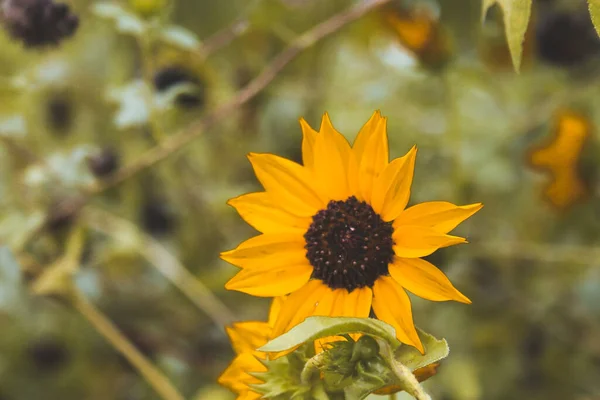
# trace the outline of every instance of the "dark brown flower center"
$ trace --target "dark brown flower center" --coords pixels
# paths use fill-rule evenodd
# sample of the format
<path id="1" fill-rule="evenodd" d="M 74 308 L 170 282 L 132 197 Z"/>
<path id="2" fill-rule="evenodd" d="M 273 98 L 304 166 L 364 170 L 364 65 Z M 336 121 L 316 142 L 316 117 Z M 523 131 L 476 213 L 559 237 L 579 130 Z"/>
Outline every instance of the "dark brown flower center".
<path id="1" fill-rule="evenodd" d="M 321 210 L 312 217 L 312 223 L 304 236 L 307 250 L 306 257 L 314 268 L 312 278 L 321 280 L 332 289 L 346 288 L 349 292 L 355 289 L 367 286 L 372 287 L 375 281 L 382 275 L 388 275 L 388 266 L 394 256 L 392 235 L 393 231 L 392 224 L 383 221 L 370 205 L 353 196 L 344 201 L 330 201 L 325 209 Z"/>

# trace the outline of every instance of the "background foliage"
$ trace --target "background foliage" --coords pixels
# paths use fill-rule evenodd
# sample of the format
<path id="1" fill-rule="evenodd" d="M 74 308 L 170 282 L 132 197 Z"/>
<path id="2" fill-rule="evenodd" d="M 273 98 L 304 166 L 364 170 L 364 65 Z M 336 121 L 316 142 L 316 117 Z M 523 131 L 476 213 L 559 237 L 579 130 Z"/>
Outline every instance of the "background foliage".
<path id="1" fill-rule="evenodd" d="M 61 399 L 154 399 L 158 395 L 104 336 L 92 303 L 189 399 L 227 399 L 233 396 L 213 383 L 233 355 L 221 326 L 234 320 L 265 319 L 268 301 L 224 290 L 223 284 L 236 271 L 217 257 L 253 233 L 225 203 L 228 198 L 259 188 L 244 154 L 270 151 L 299 161 L 301 133 L 297 121 L 302 115 L 315 126 L 325 110 L 350 141 L 375 108 L 387 116 L 392 157 L 403 155 L 414 143 L 420 146 L 412 201 L 446 200 L 461 204 L 483 201 L 485 209 L 459 229 L 471 244 L 439 251 L 430 257 L 474 303 L 470 306 L 413 301 L 416 324 L 450 343 L 452 351 L 437 375 L 424 384 L 436 399 L 594 399 L 600 397 L 600 272 L 597 126 L 600 122 L 599 43 L 586 2 L 577 0 L 534 0 L 524 34 L 520 73 L 514 73 L 500 6 L 489 8 L 483 26 L 481 0 L 394 1 L 306 47 L 255 97 L 216 115 L 210 111 L 227 102 L 303 33 L 356 3 L 348 0 L 257 0 L 253 1 L 143 0 L 109 3 L 80 0 L 68 3 L 79 18 L 79 29 L 56 47 L 27 48 L 6 33 L 0 33 L 0 292 L 0 400 Z M 559 142 L 554 165 L 531 168 L 531 153 Z M 183 132 L 194 139 L 177 151 L 168 146 Z M 576 135 L 569 121 L 585 125 L 584 135 Z M 519 1 L 498 1 L 505 12 Z M 558 193 L 548 189 L 559 180 Z M 590 0 L 592 12 L 600 7 Z"/>

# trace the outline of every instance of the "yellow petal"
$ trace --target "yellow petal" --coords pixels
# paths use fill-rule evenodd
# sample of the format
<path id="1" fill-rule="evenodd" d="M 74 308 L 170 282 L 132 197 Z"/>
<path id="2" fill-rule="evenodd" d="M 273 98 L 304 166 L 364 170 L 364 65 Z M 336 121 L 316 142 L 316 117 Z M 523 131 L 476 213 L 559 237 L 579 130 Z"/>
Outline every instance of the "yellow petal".
<path id="1" fill-rule="evenodd" d="M 234 290 L 260 297 L 274 297 L 286 295 L 297 290 L 305 284 L 309 279 L 313 271 L 312 265 L 307 264 L 291 265 L 287 264 L 276 267 L 247 268 L 240 271 L 231 279 L 226 283 L 225 288 L 229 290 Z"/>
<path id="2" fill-rule="evenodd" d="M 394 232 L 393 236 L 394 244 L 393 248 L 396 255 L 400 257 L 411 258 L 423 257 L 431 254 L 440 248 L 447 247 L 453 245 L 468 242 L 464 238 L 440 233 L 432 229 L 419 226 L 397 226 L 394 222 Z"/>
<path id="3" fill-rule="evenodd" d="M 382 119 L 379 109 L 372 114 L 372 115 L 365 125 L 361 129 L 356 137 L 352 147 L 353 152 L 357 160 L 361 159 L 367 143 L 372 135 L 376 130 L 377 126 L 381 123 Z"/>
<path id="4" fill-rule="evenodd" d="M 349 293 L 344 289 L 339 289 L 345 292 L 345 298 L 343 302 L 343 312 L 340 316 L 348 317 L 367 318 L 370 312 L 373 294 L 372 289 L 368 287 L 361 288 L 358 288 Z"/>
<path id="5" fill-rule="evenodd" d="M 221 375 L 218 379 L 218 383 L 228 388 L 237 393 L 242 393 L 248 391 L 249 389 L 248 385 L 261 383 L 261 381 L 254 377 L 248 374 L 248 372 L 266 372 L 267 368 L 257 359 L 250 353 L 242 353 L 235 358 L 230 365 Z"/>
<path id="6" fill-rule="evenodd" d="M 384 221 L 393 221 L 397 216 L 406 206 L 410 197 L 410 191 L 413 178 L 417 150 L 414 146 L 405 156 L 395 159 L 389 163 L 375 181 L 371 203 L 374 210 L 381 215 Z"/>
<path id="7" fill-rule="evenodd" d="M 358 179 L 360 192 L 362 197 L 366 202 L 370 203 L 372 195 L 375 180 L 388 164 L 389 160 L 388 139 L 386 129 L 386 118 L 381 118 L 371 134 L 362 152 L 362 156 L 358 159 L 358 170 L 359 174 Z"/>
<path id="8" fill-rule="evenodd" d="M 281 310 L 281 308 L 287 297 L 288 296 L 281 296 L 273 299 L 269 312 L 268 323 L 269 327 L 273 327 L 278 317 Z"/>
<path id="9" fill-rule="evenodd" d="M 390 277 L 382 276 L 374 282 L 373 291 L 374 294 L 372 306 L 377 318 L 391 325 L 395 328 L 397 338 L 402 342 L 414 346 L 422 353 L 424 353 L 424 348 L 417 334 L 412 315 L 410 299 L 402 287 Z"/>
<path id="10" fill-rule="evenodd" d="M 303 235 L 310 225 L 311 221 L 310 217 L 302 217 L 288 213 L 274 203 L 266 192 L 253 193 L 245 194 L 229 200 L 228 204 L 234 207 L 243 219 L 254 228 L 263 233 L 274 233 L 291 232 Z"/>
<path id="11" fill-rule="evenodd" d="M 273 330 L 273 337 L 277 337 L 290 329 L 308 317 L 314 315 L 315 310 L 320 300 L 326 296 L 331 289 L 325 285 L 319 280 L 313 279 L 296 291 L 290 294 L 281 308 L 280 313 Z"/>
<path id="12" fill-rule="evenodd" d="M 314 164 L 314 147 L 317 136 L 317 132 L 307 123 L 307 121 L 302 118 L 299 120 L 301 127 L 303 136 L 302 145 L 302 151 L 303 163 L 306 168 L 312 169 Z"/>
<path id="13" fill-rule="evenodd" d="M 389 273 L 397 282 L 407 290 L 420 297 L 433 301 L 444 301 L 453 300 L 464 303 L 470 304 L 472 302 L 454 287 L 448 278 L 440 270 L 430 263 L 425 260 L 418 258 L 396 258 L 393 263 L 389 266 Z"/>
<path id="14" fill-rule="evenodd" d="M 236 354 L 239 354 L 247 352 L 254 352 L 260 347 L 267 343 L 270 339 L 271 330 L 268 324 L 269 323 L 256 321 L 246 321 L 234 323 L 230 326 L 226 327 L 226 331 L 232 345 Z"/>
<path id="15" fill-rule="evenodd" d="M 315 191 L 312 181 L 312 175 L 309 170 L 289 160 L 270 154 L 262 154 L 250 153 L 248 157 L 253 167 L 257 177 L 269 195 L 273 202 L 280 205 L 283 209 L 295 215 L 307 217 L 311 217 L 326 205 Z"/>
<path id="16" fill-rule="evenodd" d="M 243 392 L 236 397 L 236 400 L 258 400 L 263 398 L 262 394 L 260 394 L 251 390 L 246 390 L 248 391 Z"/>
<path id="17" fill-rule="evenodd" d="M 337 289 L 333 290 L 327 291 L 319 301 L 313 315 L 337 317 L 344 316 L 344 309 L 346 306 L 346 302 L 348 295 L 348 291 L 345 289 Z M 346 340 L 340 336 L 331 336 L 322 338 L 315 341 L 315 352 L 319 353 L 327 349 L 329 343 L 341 340 Z"/>
<path id="18" fill-rule="evenodd" d="M 308 263 L 305 255 L 304 240 L 301 235 L 286 233 L 288 234 L 271 234 L 264 234 L 253 237 L 241 243 L 236 249 L 224 252 L 220 255 L 222 259 L 232 264 L 242 268 L 252 268 L 257 267 L 272 266 L 276 267 L 288 264 L 295 264 Z"/>
<path id="19" fill-rule="evenodd" d="M 427 202 L 418 204 L 407 209 L 399 215 L 395 222 L 398 226 L 403 225 L 424 226 L 435 230 L 441 233 L 448 233 L 462 222 L 481 209 L 484 206 L 480 203 L 463 206 L 457 206 L 448 202 L 437 201 L 435 202 Z"/>
<path id="20" fill-rule="evenodd" d="M 334 290 L 325 291 L 322 297 L 318 299 L 317 305 L 313 314 L 319 316 L 334 316 L 334 314 L 332 313 L 336 299 L 342 290 L 338 289 Z M 344 290 L 346 293 L 348 292 Z"/>
<path id="21" fill-rule="evenodd" d="M 317 136 L 314 148 L 314 163 L 315 179 L 318 179 L 322 191 L 327 194 L 328 200 L 346 200 L 350 195 L 348 180 L 348 164 L 351 153 L 351 149 L 349 144 L 345 138 L 334 128 L 326 112 L 323 117 L 319 135 Z"/>

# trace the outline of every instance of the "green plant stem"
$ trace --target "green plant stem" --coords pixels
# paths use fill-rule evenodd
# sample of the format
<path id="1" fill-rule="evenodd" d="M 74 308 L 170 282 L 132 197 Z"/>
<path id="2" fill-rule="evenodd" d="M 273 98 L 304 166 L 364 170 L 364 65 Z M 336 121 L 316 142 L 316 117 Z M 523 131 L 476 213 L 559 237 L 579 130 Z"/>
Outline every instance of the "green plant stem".
<path id="1" fill-rule="evenodd" d="M 410 369 L 398 362 L 393 359 L 391 359 L 390 365 L 394 373 L 399 380 L 403 383 L 405 391 L 413 396 L 418 400 L 431 400 L 431 398 L 423 389 Z"/>
<path id="2" fill-rule="evenodd" d="M 305 365 L 301 373 L 301 382 L 304 384 L 309 384 L 311 381 L 313 376 L 319 372 L 319 368 L 323 365 L 323 361 L 325 357 L 326 352 L 322 352 L 317 354 L 308 360 Z"/>
<path id="3" fill-rule="evenodd" d="M 150 236 L 143 233 L 135 224 L 100 209 L 89 207 L 85 213 L 85 220 L 91 228 L 112 237 L 118 241 L 123 240 L 127 237 L 137 237 L 141 239 L 141 243 L 137 248 L 141 255 L 164 276 L 168 279 L 191 301 L 211 318 L 220 329 L 238 319 L 233 312 L 214 295 L 211 290 L 207 287 L 172 255 L 166 248 Z"/>
<path id="4" fill-rule="evenodd" d="M 382 339 L 376 338 L 377 343 L 379 344 L 380 354 L 382 357 L 388 364 L 396 377 L 398 384 L 402 389 L 414 397 L 418 400 L 431 400 L 431 398 L 424 390 L 411 370 L 395 359 L 394 352 L 388 343 Z"/>
<path id="5" fill-rule="evenodd" d="M 148 107 L 148 122 L 150 129 L 150 134 L 154 141 L 154 144 L 159 143 L 165 136 L 161 129 L 158 121 L 154 104 L 153 76 L 154 70 L 154 63 L 152 50 L 153 46 L 152 35 L 148 36 L 138 37 L 138 45 L 140 49 L 141 59 L 141 67 L 143 80 L 146 85 L 145 98 L 146 107 Z"/>
<path id="6" fill-rule="evenodd" d="M 109 179 L 91 186 L 81 194 L 60 203 L 54 209 L 55 218 L 72 215 L 87 204 L 91 198 L 127 180 L 179 151 L 195 139 L 202 135 L 207 129 L 223 120 L 227 120 L 232 112 L 255 97 L 270 84 L 287 65 L 305 50 L 309 48 L 320 40 L 338 31 L 345 26 L 392 0 L 365 0 L 335 15 L 299 36 L 267 65 L 260 74 L 241 89 L 228 101 L 224 103 L 202 118 L 192 123 L 186 128 L 173 135 L 168 136 L 155 146 L 139 156 L 136 160 L 122 168 Z M 39 235 L 37 234 L 28 239 L 32 240 Z"/>
<path id="7" fill-rule="evenodd" d="M 253 98 L 272 82 L 283 69 L 301 53 L 322 39 L 334 33 L 351 22 L 356 20 L 371 11 L 391 1 L 392 0 L 366 0 L 334 16 L 299 36 L 285 49 L 254 79 L 243 88 L 231 99 L 207 115 L 176 134 L 168 137 L 156 146 L 143 154 L 131 164 L 126 166 L 111 178 L 101 185 L 94 187 L 89 191 L 90 195 L 99 193 L 126 180 L 153 165 L 165 159 L 172 154 L 178 151 L 205 132 L 207 128 L 227 117 L 241 106 Z"/>
<path id="8" fill-rule="evenodd" d="M 121 332 L 115 327 L 113 323 L 92 304 L 86 299 L 80 293 L 76 292 L 72 299 L 72 303 L 75 309 L 82 314 L 95 329 L 118 351 L 132 364 L 147 382 L 160 396 L 163 400 L 184 400 L 184 398 L 164 375 L 134 347 Z"/>
<path id="9" fill-rule="evenodd" d="M 454 192 L 454 196 L 455 201 L 460 202 L 463 196 L 464 176 L 462 157 L 462 139 L 460 123 L 461 122 L 460 109 L 457 99 L 457 94 L 454 88 L 453 80 L 451 75 L 452 70 L 444 71 L 443 82 L 445 91 L 446 123 L 446 146 L 452 151 L 453 167 L 452 169 L 453 173 L 452 177 Z"/>

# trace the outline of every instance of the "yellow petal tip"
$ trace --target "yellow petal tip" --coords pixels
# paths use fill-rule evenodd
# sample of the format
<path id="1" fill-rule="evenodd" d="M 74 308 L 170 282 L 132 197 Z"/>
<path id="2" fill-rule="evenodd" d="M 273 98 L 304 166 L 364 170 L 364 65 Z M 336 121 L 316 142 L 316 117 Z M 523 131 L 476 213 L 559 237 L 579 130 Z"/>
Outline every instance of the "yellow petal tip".
<path id="1" fill-rule="evenodd" d="M 412 344 L 423 356 L 425 353 L 425 351 L 422 342 L 417 337 L 417 342 L 416 342 Z"/>

